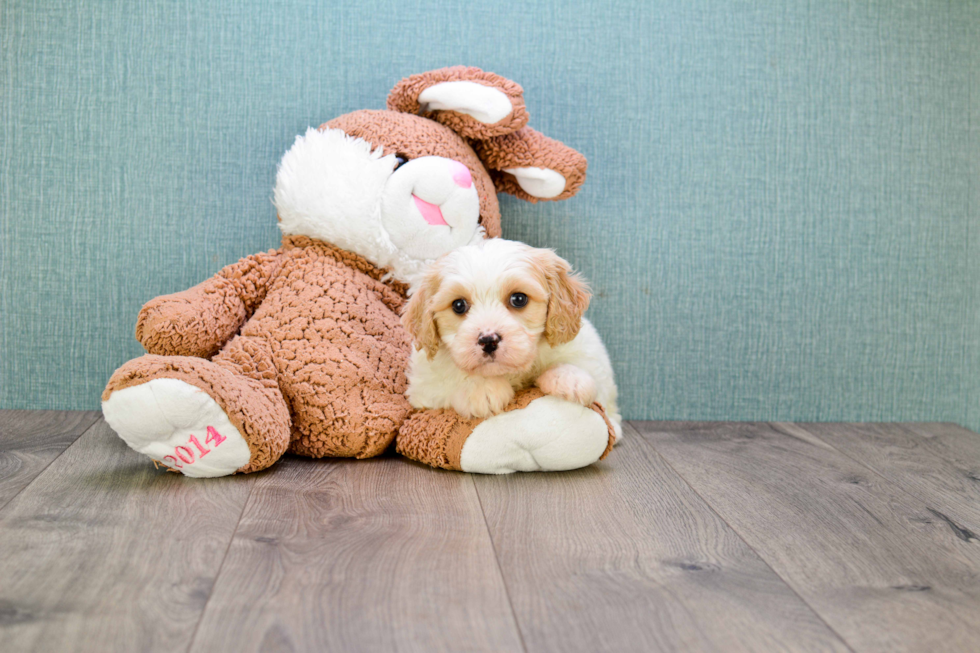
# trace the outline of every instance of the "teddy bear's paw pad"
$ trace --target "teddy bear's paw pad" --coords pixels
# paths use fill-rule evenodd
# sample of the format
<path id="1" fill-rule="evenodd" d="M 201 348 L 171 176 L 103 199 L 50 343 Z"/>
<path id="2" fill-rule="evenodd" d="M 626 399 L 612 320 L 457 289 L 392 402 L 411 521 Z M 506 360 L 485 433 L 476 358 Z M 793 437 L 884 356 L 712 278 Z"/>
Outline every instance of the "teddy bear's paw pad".
<path id="1" fill-rule="evenodd" d="M 197 387 L 176 379 L 158 378 L 139 385 L 115 391 L 101 406 L 107 422 L 132 449 L 190 477 L 214 477 L 230 475 L 249 462 L 251 455 L 247 442 L 213 398 Z"/>
<path id="2" fill-rule="evenodd" d="M 490 474 L 501 474 L 519 471 L 557 471 L 581 468 L 596 462 L 603 454 L 609 442 L 608 429 L 602 417 L 592 409 L 551 396 L 544 396 L 533 401 L 524 408 L 497 415 L 478 424 L 464 443 L 460 456 L 460 465 L 463 471 Z"/>

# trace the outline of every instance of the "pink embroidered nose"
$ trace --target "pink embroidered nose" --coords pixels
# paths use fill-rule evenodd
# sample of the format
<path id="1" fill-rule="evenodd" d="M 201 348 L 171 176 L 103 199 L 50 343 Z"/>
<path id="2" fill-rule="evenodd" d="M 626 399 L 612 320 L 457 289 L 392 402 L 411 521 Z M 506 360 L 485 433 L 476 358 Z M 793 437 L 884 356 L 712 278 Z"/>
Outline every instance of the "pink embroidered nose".
<path id="1" fill-rule="evenodd" d="M 459 186 L 463 188 L 469 188 L 472 184 L 472 177 L 468 167 L 458 162 L 454 161 L 452 162 L 453 174 L 453 181 Z"/>

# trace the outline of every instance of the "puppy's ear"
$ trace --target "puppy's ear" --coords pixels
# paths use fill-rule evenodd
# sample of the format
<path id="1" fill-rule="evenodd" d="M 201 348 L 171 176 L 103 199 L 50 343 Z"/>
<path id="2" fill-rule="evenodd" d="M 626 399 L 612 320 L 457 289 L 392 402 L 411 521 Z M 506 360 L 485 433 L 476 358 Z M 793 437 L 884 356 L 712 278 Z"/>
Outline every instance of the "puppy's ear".
<path id="1" fill-rule="evenodd" d="M 422 282 L 416 289 L 405 308 L 402 318 L 402 323 L 415 342 L 415 349 L 424 349 L 429 359 L 434 357 L 438 349 L 440 340 L 437 327 L 431 305 L 432 298 L 438 289 L 441 278 L 439 269 L 434 265 L 424 276 Z"/>
<path id="2" fill-rule="evenodd" d="M 589 305 L 591 296 L 587 283 L 577 274 L 573 273 L 570 265 L 551 250 L 544 250 L 538 256 L 536 263 L 545 279 L 549 295 L 544 335 L 548 343 L 553 346 L 567 343 L 576 337 L 581 327 L 582 316 Z"/>
<path id="3" fill-rule="evenodd" d="M 566 199 L 574 195 L 585 181 L 587 166 L 585 157 L 573 149 L 526 126 L 516 132 L 480 141 L 474 142 L 473 147 L 477 154 L 491 172 L 497 190 L 531 202 L 546 200 L 556 201 Z"/>
<path id="4" fill-rule="evenodd" d="M 413 75 L 400 81 L 389 94 L 387 104 L 389 110 L 420 115 L 442 123 L 465 138 L 484 139 L 516 131 L 528 122 L 529 116 L 526 110 L 521 86 L 510 80 L 474 67 L 456 66 Z"/>

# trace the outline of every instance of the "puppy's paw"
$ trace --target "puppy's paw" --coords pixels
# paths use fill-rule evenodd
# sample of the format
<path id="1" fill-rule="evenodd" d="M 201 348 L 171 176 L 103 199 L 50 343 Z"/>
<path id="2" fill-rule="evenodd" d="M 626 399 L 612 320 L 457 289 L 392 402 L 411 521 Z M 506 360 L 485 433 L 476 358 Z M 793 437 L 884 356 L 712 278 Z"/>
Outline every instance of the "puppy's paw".
<path id="1" fill-rule="evenodd" d="M 580 368 L 570 364 L 560 364 L 546 370 L 537 380 L 536 384 L 544 393 L 586 406 L 590 406 L 595 401 L 597 394 L 597 389 L 595 381 L 592 376 Z"/>
<path id="2" fill-rule="evenodd" d="M 454 394 L 451 402 L 453 407 L 459 415 L 465 418 L 485 418 L 500 412 L 510 403 L 514 396 L 515 391 L 509 382 L 501 378 L 486 378 L 464 385 Z"/>

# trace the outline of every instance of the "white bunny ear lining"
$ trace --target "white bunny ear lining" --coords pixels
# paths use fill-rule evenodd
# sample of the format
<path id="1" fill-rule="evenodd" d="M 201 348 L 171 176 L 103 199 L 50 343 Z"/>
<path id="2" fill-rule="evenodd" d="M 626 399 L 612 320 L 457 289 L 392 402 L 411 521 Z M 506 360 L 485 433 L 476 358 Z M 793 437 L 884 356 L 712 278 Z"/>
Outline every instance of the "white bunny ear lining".
<path id="1" fill-rule="evenodd" d="M 557 197 L 563 193 L 566 187 L 566 179 L 559 172 L 547 168 L 533 167 L 505 168 L 503 171 L 515 177 L 520 188 L 530 196 L 541 199 L 551 199 Z"/>
<path id="2" fill-rule="evenodd" d="M 471 143 L 477 154 L 491 172 L 498 191 L 506 192 L 528 201 L 561 200 L 575 195 L 585 180 L 588 162 L 580 153 L 558 141 L 550 138 L 526 126 L 515 132 L 484 140 L 478 140 Z"/>
<path id="3" fill-rule="evenodd" d="M 389 94 L 387 104 L 388 110 L 412 114 L 440 123 L 466 140 L 489 171 L 498 192 L 506 192 L 530 202 L 565 199 L 574 195 L 585 180 L 587 164 L 585 157 L 568 146 L 549 138 L 527 126 L 529 116 L 524 103 L 523 89 L 513 81 L 474 67 L 456 66 L 413 75 L 398 82 Z"/>
<path id="4" fill-rule="evenodd" d="M 523 98 L 523 90 L 517 83 L 495 74 L 473 67 L 455 66 L 409 76 L 398 82 L 388 95 L 387 106 L 389 110 L 419 115 L 442 124 L 466 139 L 482 140 L 515 132 L 527 124 L 529 117 Z"/>
<path id="5" fill-rule="evenodd" d="M 449 81 L 435 84 L 423 90 L 417 97 L 422 111 L 449 110 L 467 115 L 484 124 L 494 124 L 510 115 L 514 108 L 511 99 L 501 90 L 470 81 Z"/>

